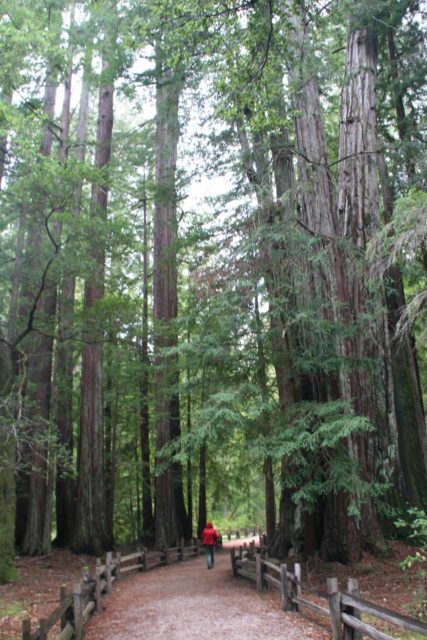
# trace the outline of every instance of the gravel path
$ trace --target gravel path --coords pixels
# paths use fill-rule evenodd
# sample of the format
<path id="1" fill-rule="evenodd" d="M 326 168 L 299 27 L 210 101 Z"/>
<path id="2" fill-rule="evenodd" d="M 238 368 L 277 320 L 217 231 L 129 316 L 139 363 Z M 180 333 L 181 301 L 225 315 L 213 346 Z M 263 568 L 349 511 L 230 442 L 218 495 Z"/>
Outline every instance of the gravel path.
<path id="1" fill-rule="evenodd" d="M 224 549 L 217 557 L 214 570 L 207 570 L 204 556 L 167 567 L 161 567 L 147 574 L 135 574 L 120 581 L 113 587 L 113 591 L 104 600 L 105 611 L 100 615 L 94 616 L 88 624 L 85 640 L 200 640 L 205 637 L 221 640 L 325 640 L 330 637 L 325 631 L 297 614 L 285 613 L 280 609 L 279 599 L 272 593 L 258 594 L 252 582 L 232 576 L 228 550 Z"/>

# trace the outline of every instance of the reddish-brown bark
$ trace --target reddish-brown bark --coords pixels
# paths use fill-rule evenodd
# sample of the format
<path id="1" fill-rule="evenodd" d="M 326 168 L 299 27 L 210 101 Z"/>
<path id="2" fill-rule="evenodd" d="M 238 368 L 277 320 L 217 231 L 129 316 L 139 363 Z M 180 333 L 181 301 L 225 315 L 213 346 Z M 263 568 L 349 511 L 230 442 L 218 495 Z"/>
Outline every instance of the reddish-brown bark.
<path id="1" fill-rule="evenodd" d="M 179 402 L 177 387 L 179 380 L 176 357 L 164 354 L 164 348 L 176 346 L 177 336 L 174 324 L 178 312 L 176 255 L 177 247 L 176 190 L 176 168 L 179 125 L 178 111 L 180 94 L 183 86 L 182 72 L 166 68 L 165 61 L 164 42 L 158 42 L 156 54 L 157 76 L 156 99 L 156 195 L 154 217 L 154 249 L 153 282 L 155 338 L 154 401 L 155 407 L 157 463 L 160 471 L 156 478 L 155 532 L 157 545 L 167 545 L 177 540 L 182 532 L 191 533 L 184 506 L 181 468 L 179 463 L 170 464 L 169 458 L 160 452 L 173 442 L 176 449 L 180 447 Z"/>
<path id="2" fill-rule="evenodd" d="M 103 297 L 105 288 L 105 241 L 96 235 L 91 247 L 92 272 L 85 282 L 84 293 L 84 307 L 86 314 L 86 323 L 82 356 L 80 426 L 78 452 L 78 469 L 76 519 L 72 545 L 74 549 L 99 554 L 112 546 L 112 534 L 107 521 L 104 466 L 103 383 L 103 350 L 104 328 L 96 318 L 96 306 Z M 97 227 L 106 219 L 109 187 L 108 180 L 108 167 L 110 163 L 113 125 L 114 86 L 115 68 L 114 64 L 115 36 L 114 27 L 104 35 L 104 45 L 102 69 L 104 77 L 99 89 L 98 110 L 97 139 L 95 155 L 95 167 L 102 172 L 102 178 L 92 186 L 91 203 L 91 216 Z M 115 4 L 111 2 L 111 8 L 115 9 Z"/>

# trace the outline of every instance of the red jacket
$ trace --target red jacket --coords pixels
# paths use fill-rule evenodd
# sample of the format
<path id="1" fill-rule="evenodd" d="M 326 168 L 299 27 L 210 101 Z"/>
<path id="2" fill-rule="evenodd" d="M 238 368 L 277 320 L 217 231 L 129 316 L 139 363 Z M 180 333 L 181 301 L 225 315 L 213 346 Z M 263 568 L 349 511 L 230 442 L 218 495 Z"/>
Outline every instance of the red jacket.
<path id="1" fill-rule="evenodd" d="M 202 534 L 202 544 L 205 545 L 215 545 L 215 544 L 219 537 L 217 532 L 213 527 L 212 523 L 208 522 L 205 528 L 203 529 Z"/>

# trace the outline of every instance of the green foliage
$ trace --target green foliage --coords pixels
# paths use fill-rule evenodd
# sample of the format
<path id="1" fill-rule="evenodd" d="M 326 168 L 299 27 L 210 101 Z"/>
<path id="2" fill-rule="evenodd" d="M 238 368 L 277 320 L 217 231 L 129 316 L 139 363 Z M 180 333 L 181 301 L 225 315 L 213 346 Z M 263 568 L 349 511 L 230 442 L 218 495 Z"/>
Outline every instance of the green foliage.
<path id="1" fill-rule="evenodd" d="M 422 510 L 411 506 L 404 515 L 395 521 L 395 526 L 399 529 L 403 529 L 407 534 L 407 540 L 416 546 L 420 547 L 421 551 L 418 550 L 413 554 L 408 555 L 401 564 L 401 569 L 406 569 L 411 568 L 413 564 L 422 563 L 427 560 L 427 514 Z"/>
<path id="2" fill-rule="evenodd" d="M 268 447 L 269 454 L 276 458 L 289 460 L 289 472 L 285 477 L 285 485 L 295 490 L 292 499 L 309 511 L 313 509 L 319 497 L 342 491 L 352 496 L 352 501 L 349 506 L 349 514 L 359 517 L 361 505 L 370 497 L 385 489 L 362 480 L 362 471 L 351 456 L 347 446 L 349 436 L 371 431 L 373 427 L 365 417 L 355 415 L 349 403 L 342 401 L 323 403 L 304 402 L 292 406 L 283 416 L 279 415 L 275 423 L 274 435 Z"/>

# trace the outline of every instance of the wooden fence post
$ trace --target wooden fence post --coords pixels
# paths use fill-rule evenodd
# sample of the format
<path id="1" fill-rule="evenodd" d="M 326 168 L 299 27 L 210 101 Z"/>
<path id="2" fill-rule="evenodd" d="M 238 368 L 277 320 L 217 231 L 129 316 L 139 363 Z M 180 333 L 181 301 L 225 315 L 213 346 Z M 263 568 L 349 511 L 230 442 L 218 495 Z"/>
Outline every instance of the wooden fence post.
<path id="1" fill-rule="evenodd" d="M 255 551 L 255 542 L 253 539 L 250 543 L 249 548 L 249 556 L 252 561 L 254 559 Z"/>
<path id="2" fill-rule="evenodd" d="M 236 538 L 239 539 L 240 537 L 240 532 L 238 529 L 236 532 Z"/>
<path id="3" fill-rule="evenodd" d="M 60 603 L 63 603 L 67 596 L 67 590 L 65 584 L 60 587 L 59 597 Z M 61 617 L 60 624 L 60 628 L 62 631 L 65 627 L 67 623 L 67 613 L 68 612 L 64 611 Z"/>
<path id="4" fill-rule="evenodd" d="M 231 560 L 233 575 L 235 577 L 238 575 L 237 572 L 236 560 L 235 549 L 233 546 L 230 550 L 231 558 Z"/>
<path id="5" fill-rule="evenodd" d="M 196 556 L 200 556 L 200 542 L 197 538 L 196 543 Z"/>
<path id="6" fill-rule="evenodd" d="M 107 586 L 107 590 L 108 594 L 111 590 L 112 588 L 112 552 L 107 552 L 106 555 L 106 562 L 105 567 Z"/>
<path id="7" fill-rule="evenodd" d="M 262 572 L 263 570 L 261 558 L 261 555 L 257 553 L 255 558 L 256 564 L 256 586 L 258 591 L 262 591 L 263 589 L 263 577 Z"/>
<path id="8" fill-rule="evenodd" d="M 116 554 L 116 560 L 115 573 L 116 579 L 120 579 L 121 560 L 121 552 L 118 551 Z"/>
<path id="9" fill-rule="evenodd" d="M 169 565 L 169 550 L 166 546 L 164 549 L 165 564 L 168 565 Z"/>
<path id="10" fill-rule="evenodd" d="M 22 640 L 31 640 L 31 621 L 29 618 L 25 618 L 22 622 Z"/>
<path id="11" fill-rule="evenodd" d="M 145 547 L 144 546 L 142 553 L 142 559 L 143 567 L 144 571 L 148 571 L 148 549 Z"/>
<path id="12" fill-rule="evenodd" d="M 74 626 L 75 640 L 82 640 L 83 628 L 83 614 L 82 591 L 82 587 L 80 583 L 75 583 L 73 589 L 73 596 Z"/>
<path id="13" fill-rule="evenodd" d="M 231 529 L 229 529 L 227 534 L 228 536 L 228 541 L 232 540 L 231 539 Z"/>
<path id="14" fill-rule="evenodd" d="M 243 547 L 241 546 L 239 546 L 239 559 L 242 560 L 243 558 Z"/>
<path id="15" fill-rule="evenodd" d="M 84 583 L 90 582 L 89 581 L 89 568 L 86 566 L 82 568 L 82 579 Z"/>
<path id="16" fill-rule="evenodd" d="M 45 618 L 41 618 L 40 620 L 39 618 L 39 631 L 38 640 L 47 640 L 48 635 L 47 624 L 46 626 L 47 621 Z"/>
<path id="17" fill-rule="evenodd" d="M 95 587 L 95 593 L 96 611 L 99 613 L 102 609 L 101 601 L 102 597 L 101 582 L 101 577 L 102 571 L 100 558 L 96 558 L 95 578 L 96 582 Z"/>
<path id="18" fill-rule="evenodd" d="M 181 538 L 180 547 L 180 556 L 181 561 L 184 561 L 185 553 L 185 542 L 184 538 Z"/>
<path id="19" fill-rule="evenodd" d="M 327 578 L 327 589 L 332 630 L 332 640 L 341 640 L 341 620 L 340 597 L 340 593 L 338 587 L 338 582 L 337 578 Z"/>
<path id="20" fill-rule="evenodd" d="M 343 636 L 344 640 L 361 640 L 361 633 L 350 627 L 344 623 Z M 359 596 L 359 592 L 358 583 L 357 579 L 353 578 L 349 578 L 348 583 L 347 590 L 350 595 Z M 344 611 L 355 618 L 361 620 L 361 613 L 358 609 L 354 607 L 346 606 Z"/>
<path id="21" fill-rule="evenodd" d="M 302 575 L 301 571 L 301 567 L 300 563 L 295 563 L 294 567 L 294 571 L 296 582 L 296 591 L 297 597 L 300 597 L 302 593 L 301 576 Z"/>
<path id="22" fill-rule="evenodd" d="M 281 586 L 282 602 L 283 610 L 288 611 L 292 610 L 292 605 L 289 596 L 288 584 L 287 569 L 287 564 L 280 564 L 280 576 Z"/>
<path id="23" fill-rule="evenodd" d="M 299 607 L 298 603 L 293 600 L 297 597 L 297 592 L 295 580 L 295 576 L 294 574 L 291 580 L 291 589 L 290 596 L 291 606 L 291 610 L 295 612 L 299 612 Z"/>

